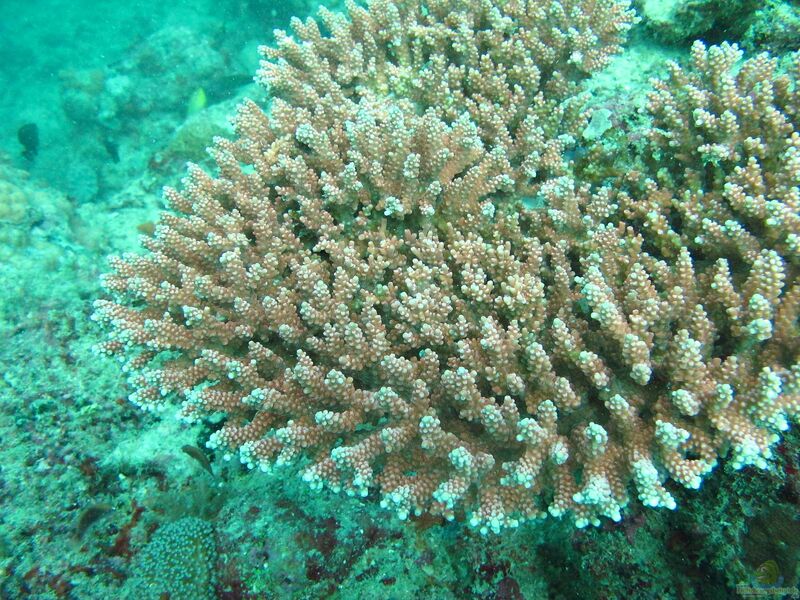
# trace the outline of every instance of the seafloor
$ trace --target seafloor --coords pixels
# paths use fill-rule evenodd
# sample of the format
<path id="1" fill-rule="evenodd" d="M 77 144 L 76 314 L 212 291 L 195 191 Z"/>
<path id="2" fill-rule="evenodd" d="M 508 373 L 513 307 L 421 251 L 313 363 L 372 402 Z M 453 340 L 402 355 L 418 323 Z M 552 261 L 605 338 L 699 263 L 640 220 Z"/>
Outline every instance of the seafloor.
<path id="1" fill-rule="evenodd" d="M 404 524 L 371 503 L 309 490 L 291 473 L 249 474 L 237 463 L 214 459 L 209 470 L 183 447 L 201 445 L 207 430 L 143 413 L 127 402 L 128 391 L 116 363 L 99 359 L 91 350 L 102 334 L 89 319 L 107 254 L 136 249 L 138 234 L 150 232 L 160 206 L 160 186 L 179 181 L 187 160 L 203 161 L 211 136 L 230 132 L 226 118 L 244 96 L 263 101 L 263 92 L 252 83 L 258 43 L 270 43 L 273 28 L 287 26 L 290 15 L 308 16 L 316 7 L 314 1 L 198 0 L 174 3 L 46 0 L 38 2 L 0 1 L 0 551 L 0 598 L 140 599 L 136 581 L 188 572 L 199 588 L 211 581 L 216 598 L 536 599 L 541 598 L 734 598 L 737 585 L 757 585 L 757 568 L 774 560 L 784 586 L 797 586 L 800 544 L 797 428 L 787 436 L 770 471 L 718 469 L 697 493 L 679 491 L 677 511 L 642 510 L 619 523 L 578 531 L 566 520 L 531 525 L 488 539 L 459 523 L 444 524 L 423 517 Z M 636 4 L 643 16 L 624 54 L 590 83 L 596 100 L 623 96 L 633 115 L 642 102 L 646 79 L 659 73 L 664 59 L 685 57 L 692 39 L 738 42 L 751 54 L 765 50 L 779 55 L 800 47 L 800 2 L 642 0 Z M 34 157 L 19 144 L 18 130 L 29 123 L 38 128 L 39 143 Z"/>

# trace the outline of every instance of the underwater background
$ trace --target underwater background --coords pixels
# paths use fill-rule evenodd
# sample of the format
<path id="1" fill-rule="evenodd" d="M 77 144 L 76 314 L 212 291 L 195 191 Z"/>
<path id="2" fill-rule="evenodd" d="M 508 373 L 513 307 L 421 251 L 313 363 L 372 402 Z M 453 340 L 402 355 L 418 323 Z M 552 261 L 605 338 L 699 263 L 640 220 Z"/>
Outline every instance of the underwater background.
<path id="1" fill-rule="evenodd" d="M 569 521 L 552 519 L 485 537 L 464 523 L 423 516 L 404 524 L 377 504 L 339 494 L 313 492 L 291 471 L 252 475 L 240 464 L 206 452 L 207 426 L 160 417 L 134 408 L 118 364 L 92 353 L 105 334 L 90 319 L 108 254 L 137 250 L 139 236 L 152 233 L 160 210 L 162 185 L 178 185 L 188 160 L 204 165 L 213 136 L 234 134 L 228 119 L 245 97 L 264 105 L 267 93 L 252 81 L 258 65 L 257 45 L 273 43 L 273 28 L 288 28 L 290 17 L 313 15 L 319 4 L 311 1 L 74 2 L 2 0 L 0 12 L 0 598 L 198 598 L 382 598 L 386 599 L 691 598 L 779 597 L 798 593 L 800 566 L 800 448 L 796 425 L 784 436 L 770 470 L 717 468 L 697 492 L 675 487 L 677 511 L 631 508 L 623 521 L 579 530 Z M 622 54 L 588 83 L 595 105 L 618 107 L 621 119 L 636 120 L 651 77 L 663 75 L 665 59 L 685 60 L 693 40 L 737 42 L 748 56 L 767 50 L 777 57 L 800 48 L 800 2 L 643 0 L 633 3 L 640 17 Z M 345 3 L 325 2 L 334 11 Z"/>

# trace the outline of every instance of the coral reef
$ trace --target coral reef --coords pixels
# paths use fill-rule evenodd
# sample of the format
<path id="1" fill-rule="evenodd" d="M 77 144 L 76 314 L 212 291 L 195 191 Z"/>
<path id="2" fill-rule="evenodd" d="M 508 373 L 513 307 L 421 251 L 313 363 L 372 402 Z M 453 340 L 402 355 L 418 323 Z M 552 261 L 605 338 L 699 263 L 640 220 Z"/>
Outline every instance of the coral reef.
<path id="1" fill-rule="evenodd" d="M 349 2 L 348 17 L 320 10 L 321 22 L 293 20 L 293 36 L 277 35 L 277 48 L 266 48 L 259 78 L 274 98 L 268 112 L 247 101 L 237 115 L 235 141 L 217 139 L 212 153 L 219 169 L 215 178 L 192 165 L 182 190 L 166 189 L 172 212 L 163 214 L 143 254 L 117 257 L 103 283 L 113 298 L 96 302 L 96 316 L 111 332 L 99 351 L 121 357 L 134 389 L 133 402 L 157 412 L 176 400 L 189 420 L 223 412 L 226 422 L 208 439 L 208 447 L 238 454 L 250 468 L 297 462 L 307 483 L 366 497 L 372 488 L 402 518 L 426 514 L 463 517 L 483 533 L 517 526 L 524 520 L 570 513 L 577 527 L 620 519 L 633 491 L 646 506 L 675 508 L 667 479 L 695 489 L 726 453 L 734 467 L 767 466 L 774 446 L 800 409 L 798 248 L 797 56 L 783 72 L 765 55 L 737 67 L 736 47 L 694 45 L 692 68 L 673 67 L 651 96 L 652 129 L 638 168 L 598 182 L 581 165 L 608 159 L 589 138 L 579 83 L 617 53 L 635 17 L 625 1 L 373 0 L 366 9 Z"/>
<path id="2" fill-rule="evenodd" d="M 185 517 L 176 521 L 162 525 L 138 556 L 133 572 L 132 587 L 137 598 L 157 599 L 167 597 L 174 600 L 211 600 L 216 597 L 214 589 L 217 554 L 215 538 L 213 528 L 208 522 L 192 517 Z"/>

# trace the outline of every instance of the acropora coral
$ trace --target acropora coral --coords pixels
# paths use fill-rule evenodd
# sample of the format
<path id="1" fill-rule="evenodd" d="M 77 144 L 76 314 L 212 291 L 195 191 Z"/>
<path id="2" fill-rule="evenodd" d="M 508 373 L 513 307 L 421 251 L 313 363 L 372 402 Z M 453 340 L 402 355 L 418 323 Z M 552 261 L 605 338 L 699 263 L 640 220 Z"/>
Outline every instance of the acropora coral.
<path id="1" fill-rule="evenodd" d="M 649 97 L 650 129 L 636 168 L 611 165 L 597 171 L 618 173 L 599 182 L 576 167 L 575 155 L 608 161 L 582 135 L 589 121 L 581 84 L 618 54 L 635 17 L 626 0 L 371 0 L 366 8 L 349 1 L 346 16 L 320 9 L 319 20 L 292 21 L 292 34 L 278 34 L 276 47 L 264 47 L 259 79 L 272 97 L 268 110 L 246 101 L 236 116 L 236 138 L 214 140 L 215 175 L 192 164 L 181 188 L 164 191 L 170 208 L 144 243 L 145 252 L 113 258 L 104 283 L 110 297 L 96 302 L 96 317 L 110 332 L 100 351 L 120 357 L 133 389 L 131 401 L 151 411 L 178 404 L 185 419 L 225 416 L 207 446 L 261 469 L 292 463 L 311 486 L 365 496 L 373 489 L 402 518 L 425 513 L 465 519 L 483 532 L 498 532 L 528 519 L 569 514 L 578 527 L 621 518 L 632 494 L 647 506 L 676 508 L 668 480 L 696 489 L 724 456 L 732 465 L 766 467 L 780 434 L 800 412 L 800 346 L 798 334 L 800 245 L 800 53 L 783 66 L 765 54 L 744 61 L 737 47 L 694 45 L 689 66 L 672 65 Z"/>

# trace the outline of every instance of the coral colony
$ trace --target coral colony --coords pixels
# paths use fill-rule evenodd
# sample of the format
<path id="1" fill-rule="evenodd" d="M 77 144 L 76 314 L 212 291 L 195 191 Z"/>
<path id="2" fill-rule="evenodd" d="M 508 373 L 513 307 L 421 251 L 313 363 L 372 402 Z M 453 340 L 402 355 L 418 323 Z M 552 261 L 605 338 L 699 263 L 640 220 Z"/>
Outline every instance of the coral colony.
<path id="1" fill-rule="evenodd" d="M 764 54 L 744 61 L 737 46 L 694 44 L 688 66 L 672 64 L 649 96 L 647 135 L 611 151 L 585 134 L 591 118 L 582 84 L 616 55 L 636 17 L 625 0 L 372 0 L 365 8 L 349 2 L 346 16 L 321 9 L 318 20 L 292 21 L 292 35 L 280 34 L 275 47 L 265 47 L 258 79 L 273 98 L 268 109 L 247 101 L 239 108 L 235 140 L 214 140 L 215 176 L 191 165 L 180 190 L 166 189 L 169 206 L 141 254 L 114 258 L 95 315 L 110 331 L 100 351 L 120 357 L 131 380 L 133 402 L 150 411 L 179 402 L 185 419 L 224 415 L 224 422 L 207 445 L 264 471 L 291 462 L 311 486 L 365 496 L 372 490 L 402 519 L 427 513 L 463 519 L 486 534 L 547 515 L 569 517 L 579 527 L 620 520 L 632 496 L 648 507 L 676 508 L 666 480 L 696 489 L 723 457 L 735 467 L 766 467 L 779 436 L 800 413 L 800 133 L 800 53 L 781 64 Z"/>

